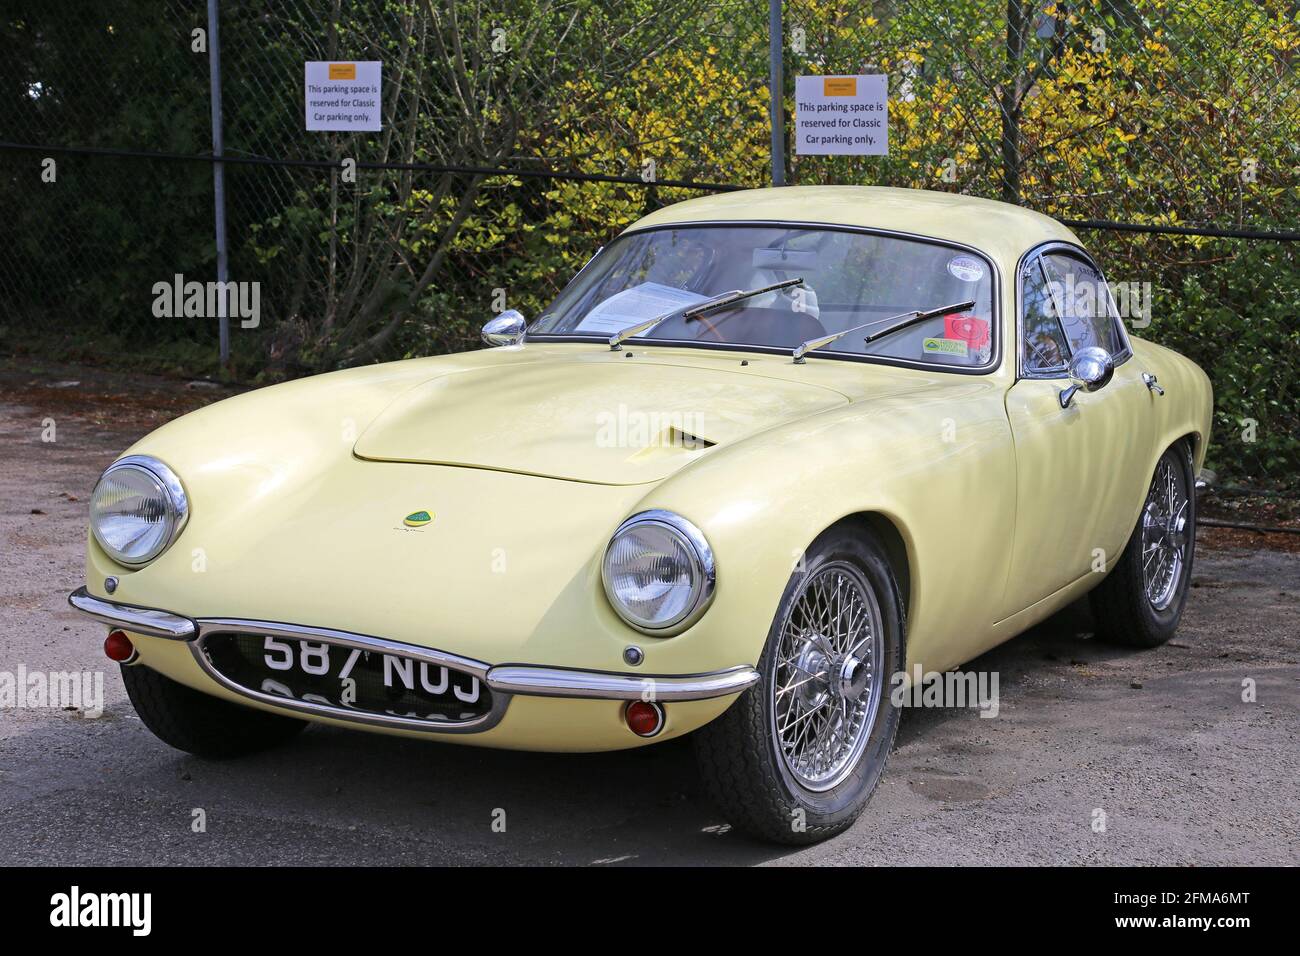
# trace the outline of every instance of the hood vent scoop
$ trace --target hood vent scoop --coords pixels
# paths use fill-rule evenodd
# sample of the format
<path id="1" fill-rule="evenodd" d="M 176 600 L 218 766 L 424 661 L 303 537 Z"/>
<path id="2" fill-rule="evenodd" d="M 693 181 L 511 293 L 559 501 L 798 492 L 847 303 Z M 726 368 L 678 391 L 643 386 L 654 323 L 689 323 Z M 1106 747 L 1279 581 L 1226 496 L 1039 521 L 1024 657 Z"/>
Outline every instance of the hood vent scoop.
<path id="1" fill-rule="evenodd" d="M 652 462 L 676 459 L 688 460 L 701 452 L 719 443 L 685 431 L 675 426 L 669 426 L 653 441 L 637 450 L 626 459 L 630 463 L 642 465 Z"/>
<path id="2" fill-rule="evenodd" d="M 680 447 L 690 451 L 701 450 L 715 446 L 717 442 L 685 431 L 675 426 L 671 426 L 664 431 L 661 443 L 673 447 Z"/>

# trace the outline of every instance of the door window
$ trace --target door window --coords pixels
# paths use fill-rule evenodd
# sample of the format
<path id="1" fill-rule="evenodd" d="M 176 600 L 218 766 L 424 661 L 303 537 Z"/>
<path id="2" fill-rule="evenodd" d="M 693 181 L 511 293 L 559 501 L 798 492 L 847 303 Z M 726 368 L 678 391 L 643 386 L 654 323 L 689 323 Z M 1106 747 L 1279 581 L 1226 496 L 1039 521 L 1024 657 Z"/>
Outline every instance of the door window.
<path id="1" fill-rule="evenodd" d="M 1045 375 L 1065 371 L 1069 354 L 1051 290 L 1049 277 L 1044 268 L 1042 256 L 1034 256 L 1022 267 L 1021 284 L 1021 307 L 1023 311 L 1023 370 L 1030 375 Z"/>
<path id="2" fill-rule="evenodd" d="M 1050 376 L 1064 373 L 1073 354 L 1083 348 L 1098 346 L 1119 361 L 1128 351 L 1109 290 L 1100 271 L 1084 258 L 1066 252 L 1055 251 L 1033 256 L 1022 268 L 1020 292 L 1023 322 L 1022 365 L 1025 375 Z"/>
<path id="3" fill-rule="evenodd" d="M 1113 356 L 1118 356 L 1124 348 L 1111 307 L 1109 290 L 1100 272 L 1091 264 L 1080 258 L 1065 253 L 1053 252 L 1042 256 L 1049 283 L 1049 290 L 1058 307 L 1062 325 L 1072 354 L 1085 347 L 1100 347 Z"/>

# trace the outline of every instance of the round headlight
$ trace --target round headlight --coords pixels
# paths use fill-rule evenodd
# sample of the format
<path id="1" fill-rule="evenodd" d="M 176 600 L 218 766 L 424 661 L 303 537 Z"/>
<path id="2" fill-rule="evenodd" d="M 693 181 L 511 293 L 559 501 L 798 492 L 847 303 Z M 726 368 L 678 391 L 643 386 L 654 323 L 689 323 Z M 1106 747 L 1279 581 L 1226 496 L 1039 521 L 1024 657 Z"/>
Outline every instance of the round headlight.
<path id="1" fill-rule="evenodd" d="M 609 601 L 619 615 L 631 626 L 647 633 L 665 636 L 685 630 L 703 613 L 712 598 L 715 582 L 715 568 L 712 552 L 703 535 L 694 525 L 672 512 L 653 510 L 635 515 L 623 523 L 609 541 L 602 567 L 603 584 Z"/>
<path id="2" fill-rule="evenodd" d="M 112 464 L 101 477 L 92 495 L 90 506 L 90 526 L 95 539 L 114 561 L 132 567 L 142 566 L 158 557 L 178 536 L 188 516 L 188 503 L 183 487 L 174 473 L 162 462 L 148 456 L 128 456 Z"/>

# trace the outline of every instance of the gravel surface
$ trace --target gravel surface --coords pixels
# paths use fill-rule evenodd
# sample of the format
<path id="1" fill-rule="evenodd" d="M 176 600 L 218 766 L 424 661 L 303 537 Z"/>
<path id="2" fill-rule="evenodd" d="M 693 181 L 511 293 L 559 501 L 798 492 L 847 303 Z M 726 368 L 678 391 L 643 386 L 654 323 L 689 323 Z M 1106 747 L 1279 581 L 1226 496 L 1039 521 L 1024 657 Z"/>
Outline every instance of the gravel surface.
<path id="1" fill-rule="evenodd" d="M 165 747 L 134 716 L 116 671 L 102 655 L 103 628 L 70 611 L 64 598 L 82 582 L 86 502 L 99 472 L 128 442 L 177 412 L 224 394 L 222 389 L 147 382 L 119 395 L 118 383 L 84 382 L 55 389 L 12 369 L 0 374 L 0 553 L 6 573 L 0 585 L 0 671 L 100 671 L 106 706 L 101 717 L 63 710 L 0 709 L 0 864 L 811 864 L 1300 864 L 1300 553 L 1215 547 L 1214 537 L 1201 536 L 1190 603 L 1178 638 L 1161 649 L 1136 653 L 1089 640 L 1085 613 L 1064 614 L 967 665 L 1000 674 L 1000 713 L 990 720 L 969 709 L 905 711 L 896 749 L 872 805 L 851 831 L 825 844 L 796 851 L 758 844 L 730 831 L 701 795 L 688 742 L 678 741 L 632 753 L 583 756 L 516 754 L 313 727 L 288 747 L 237 762 L 204 762 Z M 48 417 L 55 418 L 57 442 L 41 441 Z M 1244 682 L 1253 682 L 1256 700 L 1243 702 Z M 207 832 L 192 829 L 200 809 Z M 505 811 L 505 833 L 492 828 Z"/>

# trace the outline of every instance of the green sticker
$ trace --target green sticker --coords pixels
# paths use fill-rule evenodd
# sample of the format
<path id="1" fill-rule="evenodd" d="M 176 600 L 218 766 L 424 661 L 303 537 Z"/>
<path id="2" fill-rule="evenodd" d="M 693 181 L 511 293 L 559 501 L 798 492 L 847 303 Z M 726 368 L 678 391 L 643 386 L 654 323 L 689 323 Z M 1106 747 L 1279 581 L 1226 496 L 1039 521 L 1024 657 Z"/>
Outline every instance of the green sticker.
<path id="1" fill-rule="evenodd" d="M 964 340 L 940 338 L 925 338 L 922 343 L 923 352 L 955 355 L 964 357 L 968 355 L 968 344 Z"/>
<path id="2" fill-rule="evenodd" d="M 411 527 L 417 527 L 425 525 L 429 523 L 433 520 L 433 516 L 428 510 L 422 510 L 409 514 L 404 520 L 404 524 Z"/>

